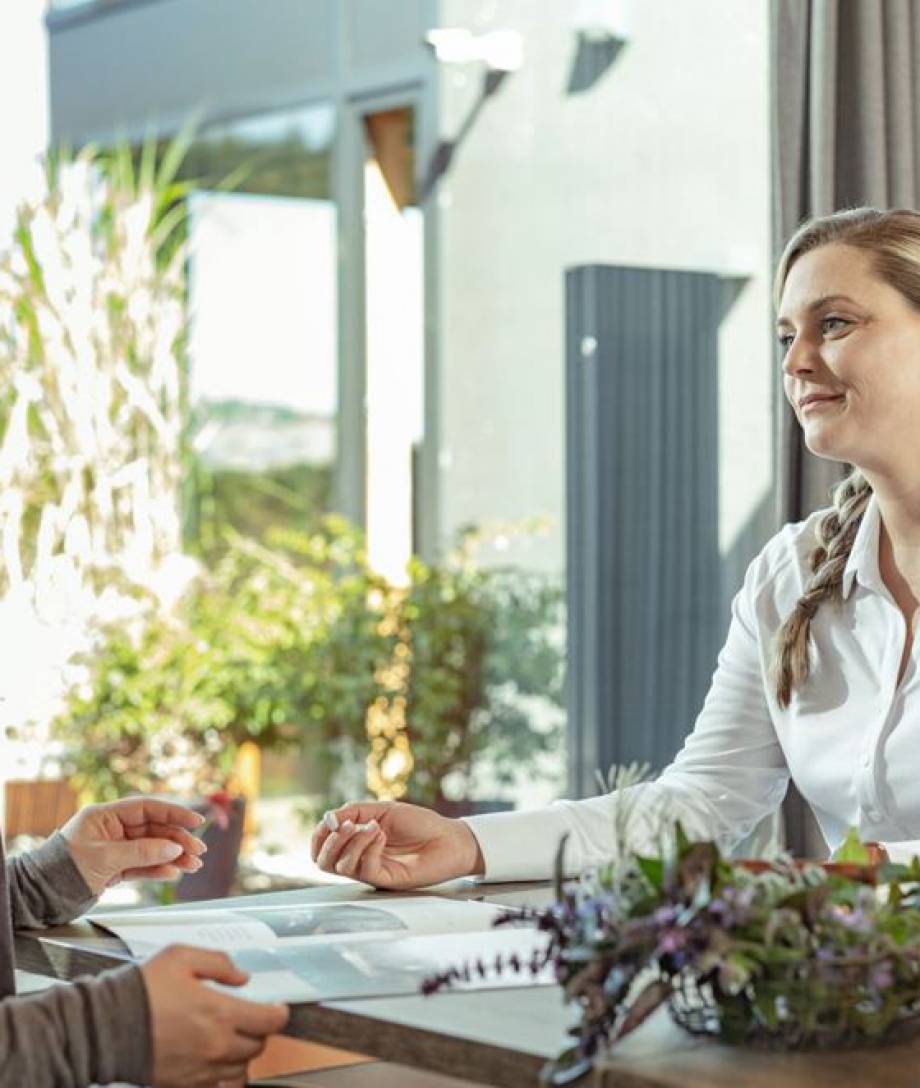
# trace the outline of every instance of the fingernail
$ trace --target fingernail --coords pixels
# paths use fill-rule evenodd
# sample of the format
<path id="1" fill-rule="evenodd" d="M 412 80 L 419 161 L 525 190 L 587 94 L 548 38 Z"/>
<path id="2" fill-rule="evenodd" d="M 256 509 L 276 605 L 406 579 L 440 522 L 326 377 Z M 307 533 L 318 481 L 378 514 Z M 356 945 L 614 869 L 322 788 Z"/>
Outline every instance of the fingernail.
<path id="1" fill-rule="evenodd" d="M 338 830 L 339 824 L 336 814 L 332 811 L 327 811 L 324 816 L 323 821 L 330 831 L 334 832 Z"/>
<path id="2" fill-rule="evenodd" d="M 374 830 L 379 829 L 379 825 L 375 819 L 371 819 L 366 825 L 366 830 Z"/>
<path id="3" fill-rule="evenodd" d="M 351 831 L 355 826 L 353 821 L 349 820 L 345 820 L 341 825 L 341 831 Z"/>
<path id="4" fill-rule="evenodd" d="M 343 859 L 335 864 L 335 872 L 338 874 L 344 874 L 346 871 L 346 865 Z"/>
<path id="5" fill-rule="evenodd" d="M 180 844 L 172 842 L 163 842 L 160 846 L 159 852 L 162 860 L 167 861 L 173 860 L 179 857 L 183 852 L 183 848 Z"/>

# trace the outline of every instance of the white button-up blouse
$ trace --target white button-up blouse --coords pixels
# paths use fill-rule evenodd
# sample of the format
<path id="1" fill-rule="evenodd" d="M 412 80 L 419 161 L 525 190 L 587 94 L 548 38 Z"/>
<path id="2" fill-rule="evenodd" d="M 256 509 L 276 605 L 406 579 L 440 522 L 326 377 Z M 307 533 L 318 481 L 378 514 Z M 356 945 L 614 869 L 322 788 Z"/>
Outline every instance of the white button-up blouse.
<path id="1" fill-rule="evenodd" d="M 742 588 L 733 601 L 730 627 L 705 703 L 681 751 L 655 782 L 634 788 L 642 791 L 631 834 L 636 848 L 647 848 L 654 821 L 641 819 L 642 810 L 680 819 L 691 835 L 716 839 L 727 849 L 748 835 L 764 816 L 776 810 L 784 797 L 790 776 L 813 810 L 831 850 L 839 845 L 850 826 L 857 826 L 863 841 L 895 842 L 920 838 L 920 683 L 915 642 L 900 685 L 897 678 L 907 633 L 905 619 L 880 577 L 878 559 L 880 513 L 874 496 L 869 502 L 843 575 L 843 603 L 823 603 L 811 624 L 812 673 L 804 688 L 793 691 L 789 708 L 779 709 L 769 680 L 773 637 L 803 592 L 809 573 L 808 556 L 816 544 L 815 529 L 825 510 L 781 529 L 749 566 Z M 560 837 L 568 831 L 567 870 L 574 873 L 615 855 L 614 817 L 623 797 L 616 792 L 582 801 L 561 801 L 541 810 L 472 817 L 467 820 L 480 843 L 489 880 L 535 879 L 549 876 Z"/>

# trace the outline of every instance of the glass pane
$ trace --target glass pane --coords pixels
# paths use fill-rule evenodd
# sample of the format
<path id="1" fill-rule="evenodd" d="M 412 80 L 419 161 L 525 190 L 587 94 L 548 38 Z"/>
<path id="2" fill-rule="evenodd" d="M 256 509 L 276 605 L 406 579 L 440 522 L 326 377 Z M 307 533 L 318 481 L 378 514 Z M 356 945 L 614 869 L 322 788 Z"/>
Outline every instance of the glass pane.
<path id="1" fill-rule="evenodd" d="M 443 23 L 473 36 L 456 42 L 463 55 L 494 49 L 493 30 L 517 35 L 521 66 L 507 73 L 453 60 L 446 41 L 439 62 L 438 113 L 443 141 L 425 168 L 438 214 L 440 506 L 445 541 L 468 524 L 483 527 L 480 562 L 547 586 L 577 583 L 590 565 L 606 579 L 578 617 L 581 643 L 569 647 L 569 692 L 584 684 L 584 651 L 594 651 L 596 668 L 571 729 L 589 731 L 578 790 L 591 792 L 611 759 L 670 760 L 700 707 L 728 621 L 727 601 L 772 524 L 773 353 L 769 334 L 771 221 L 767 4 L 709 0 L 686 4 L 655 0 L 556 5 L 458 2 L 444 12 Z M 520 753 L 487 752 L 478 793 L 537 804 L 565 788 L 561 760 Z M 512 649 L 501 658 L 510 690 L 519 671 L 535 660 L 536 622 L 509 626 Z M 571 270 L 610 269 L 609 293 L 572 292 Z M 516 699 L 536 730 L 557 721 L 561 708 L 552 694 L 541 703 Z M 573 377 L 601 367 L 607 382 L 573 401 Z M 576 468 L 591 491 L 592 509 L 577 507 Z M 613 452 L 610 462 L 594 457 L 606 441 Z M 595 314 L 611 337 L 584 323 Z M 707 309 L 694 302 L 696 288 L 704 290 Z"/>
<path id="2" fill-rule="evenodd" d="M 424 385 L 423 310 L 423 216 L 416 203 L 414 177 L 413 110 L 407 107 L 378 112 L 365 117 L 364 204 L 365 248 L 367 453 L 366 464 L 367 525 L 369 556 L 374 567 L 394 584 L 404 583 L 407 565 L 415 549 L 414 530 L 415 519 L 414 464 L 423 436 Z"/>
<path id="3" fill-rule="evenodd" d="M 336 448 L 337 378 L 336 307 L 336 214 L 330 191 L 330 149 L 333 133 L 332 108 L 322 107 L 265 115 L 208 130 L 192 147 L 182 171 L 197 184 L 189 199 L 189 294 L 192 322 L 189 344 L 189 385 L 193 482 L 188 521 L 190 538 L 204 554 L 219 551 L 226 527 L 260 539 L 274 526 L 306 528 L 331 506 Z"/>
<path id="4" fill-rule="evenodd" d="M 368 558 L 372 568 L 403 591 L 410 581 L 410 562 L 417 545 L 415 538 L 417 496 L 414 471 L 423 436 L 424 395 L 423 216 L 416 203 L 415 183 L 414 110 L 409 106 L 367 114 L 364 118 L 363 194 L 366 384 L 366 506 Z M 387 671 L 393 695 L 368 709 L 368 730 L 371 749 L 367 759 L 367 785 L 379 797 L 396 797 L 415 780 L 410 734 L 413 730 L 411 688 L 414 671 L 411 666 L 408 633 Z"/>

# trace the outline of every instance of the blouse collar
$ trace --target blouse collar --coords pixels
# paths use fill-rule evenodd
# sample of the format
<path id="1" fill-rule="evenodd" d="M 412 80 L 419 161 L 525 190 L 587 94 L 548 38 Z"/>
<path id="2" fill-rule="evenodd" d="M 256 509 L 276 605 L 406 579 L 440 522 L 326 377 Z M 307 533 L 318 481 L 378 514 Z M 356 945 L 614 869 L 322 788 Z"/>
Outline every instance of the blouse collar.
<path id="1" fill-rule="evenodd" d="M 876 496 L 872 494 L 862 517 L 842 578 L 841 589 L 843 598 L 848 599 L 855 579 L 866 588 L 878 588 L 880 581 L 878 554 L 881 518 Z"/>

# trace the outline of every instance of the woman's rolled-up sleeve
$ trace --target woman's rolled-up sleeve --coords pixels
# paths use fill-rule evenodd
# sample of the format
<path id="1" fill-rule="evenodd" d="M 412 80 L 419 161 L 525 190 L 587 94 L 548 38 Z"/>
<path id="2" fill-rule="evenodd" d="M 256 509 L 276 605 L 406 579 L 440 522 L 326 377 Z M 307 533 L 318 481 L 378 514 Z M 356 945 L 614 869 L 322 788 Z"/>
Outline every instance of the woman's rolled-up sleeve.
<path id="1" fill-rule="evenodd" d="M 564 866 L 569 876 L 616 857 L 619 825 L 628 817 L 627 843 L 635 850 L 657 850 L 663 825 L 679 819 L 691 837 L 716 840 L 726 850 L 749 834 L 763 817 L 779 808 L 788 786 L 789 770 L 775 731 L 765 691 L 755 604 L 767 576 L 763 554 L 749 566 L 744 584 L 732 603 L 730 627 L 704 705 L 681 751 L 655 781 L 586 800 L 562 800 L 540 810 L 473 816 L 466 820 L 478 840 L 485 863 L 486 881 L 545 879 L 551 875 L 560 838 L 568 836 Z"/>

